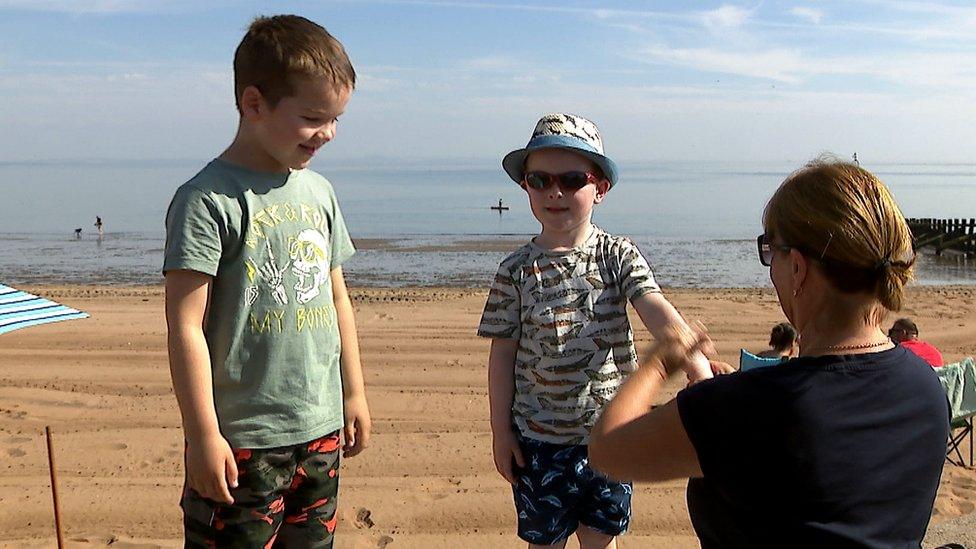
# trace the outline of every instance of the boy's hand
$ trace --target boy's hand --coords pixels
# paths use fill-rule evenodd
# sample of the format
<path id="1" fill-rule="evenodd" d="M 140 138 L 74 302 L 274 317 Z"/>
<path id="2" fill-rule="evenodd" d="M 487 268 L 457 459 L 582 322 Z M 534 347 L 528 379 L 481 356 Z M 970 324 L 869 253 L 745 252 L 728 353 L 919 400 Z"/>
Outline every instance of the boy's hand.
<path id="1" fill-rule="evenodd" d="M 371 419 L 365 396 L 359 395 L 344 399 L 344 410 L 345 424 L 343 432 L 344 436 L 343 457 L 354 457 L 368 447 L 371 428 Z"/>
<path id="2" fill-rule="evenodd" d="M 525 462 L 517 439 L 514 432 L 509 429 L 506 429 L 499 433 L 493 433 L 493 455 L 496 468 L 506 481 L 513 485 L 517 484 L 517 477 L 513 469 L 513 462 L 521 468 L 525 468 Z"/>
<path id="3" fill-rule="evenodd" d="M 220 503 L 233 504 L 234 500 L 230 493 L 230 489 L 237 487 L 238 470 L 233 453 L 227 441 L 217 433 L 216 435 L 205 437 L 197 441 L 188 441 L 186 452 L 186 467 L 189 487 L 196 491 L 200 496 Z"/>

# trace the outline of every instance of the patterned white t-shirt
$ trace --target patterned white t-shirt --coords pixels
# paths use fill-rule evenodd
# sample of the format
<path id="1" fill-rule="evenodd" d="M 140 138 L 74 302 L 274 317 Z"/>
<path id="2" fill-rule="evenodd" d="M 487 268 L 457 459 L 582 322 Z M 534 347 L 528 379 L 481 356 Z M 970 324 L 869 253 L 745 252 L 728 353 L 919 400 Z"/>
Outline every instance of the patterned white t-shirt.
<path id="1" fill-rule="evenodd" d="M 556 444 L 586 444 L 591 429 L 604 405 L 612 398 L 627 375 L 636 369 L 636 355 L 626 305 L 641 295 L 660 291 L 647 262 L 633 242 L 594 227 L 586 242 L 573 250 L 553 252 L 530 242 L 518 249 L 501 262 L 486 303 L 478 332 L 481 337 L 515 339 L 519 341 L 515 367 L 515 393 L 512 411 L 513 421 L 523 436 Z"/>

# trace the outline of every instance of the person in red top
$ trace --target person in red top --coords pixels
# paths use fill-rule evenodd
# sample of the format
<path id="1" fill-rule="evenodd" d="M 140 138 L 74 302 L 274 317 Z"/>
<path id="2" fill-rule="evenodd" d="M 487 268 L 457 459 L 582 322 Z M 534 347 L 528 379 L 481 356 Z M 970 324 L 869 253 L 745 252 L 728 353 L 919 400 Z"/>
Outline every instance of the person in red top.
<path id="1" fill-rule="evenodd" d="M 916 324 L 911 319 L 905 318 L 897 320 L 888 331 L 889 338 L 895 343 L 907 348 L 923 359 L 934 367 L 943 367 L 943 358 L 941 352 L 935 347 L 929 343 L 918 339 L 918 329 Z"/>

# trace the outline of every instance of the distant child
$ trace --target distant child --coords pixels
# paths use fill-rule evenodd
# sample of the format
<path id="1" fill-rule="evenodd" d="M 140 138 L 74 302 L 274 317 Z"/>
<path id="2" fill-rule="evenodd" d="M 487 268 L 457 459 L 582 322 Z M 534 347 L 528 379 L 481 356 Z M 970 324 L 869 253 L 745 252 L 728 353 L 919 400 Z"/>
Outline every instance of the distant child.
<path id="1" fill-rule="evenodd" d="M 176 192 L 167 214 L 167 238 L 164 264 L 169 357 L 175 393 L 184 419 L 186 479 L 182 501 L 186 547 L 332 547 L 336 519 L 339 455 L 354 456 L 367 446 L 371 423 L 365 395 L 353 311 L 340 266 L 355 253 L 330 182 L 306 167 L 319 148 L 331 141 L 355 85 L 355 72 L 341 44 L 322 27 L 297 15 L 256 18 L 235 52 L 234 71 L 239 126 L 232 144 Z"/>
<path id="2" fill-rule="evenodd" d="M 551 114 L 540 119 L 527 146 L 507 154 L 502 163 L 507 174 L 526 191 L 532 212 L 542 226 L 541 233 L 501 262 L 486 303 L 478 334 L 492 339 L 489 361 L 489 390 L 494 461 L 500 474 L 513 485 L 519 537 L 533 545 L 563 544 L 575 531 L 582 547 L 615 547 L 615 537 L 628 529 L 632 485 L 609 480 L 589 469 L 586 446 L 590 430 L 602 408 L 610 401 L 626 376 L 638 367 L 626 305 L 630 300 L 648 330 L 656 337 L 664 337 L 672 325 L 684 326 L 684 321 L 662 294 L 644 257 L 630 239 L 610 235 L 591 223 L 592 210 L 618 181 L 618 167 L 605 155 L 599 131 L 590 120 L 570 114 Z M 712 376 L 708 361 L 699 353 L 688 376 L 694 381 Z"/>
<path id="3" fill-rule="evenodd" d="M 798 336 L 792 325 L 788 321 L 775 325 L 771 330 L 769 343 L 770 349 L 760 352 L 757 356 L 763 358 L 791 358 L 796 356 L 798 351 Z"/>

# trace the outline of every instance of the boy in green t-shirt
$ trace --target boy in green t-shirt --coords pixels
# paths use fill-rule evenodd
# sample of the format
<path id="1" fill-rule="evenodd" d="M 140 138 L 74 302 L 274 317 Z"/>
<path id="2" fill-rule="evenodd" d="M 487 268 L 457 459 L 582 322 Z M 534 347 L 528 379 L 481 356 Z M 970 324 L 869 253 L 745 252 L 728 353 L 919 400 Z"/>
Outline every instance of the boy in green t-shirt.
<path id="1" fill-rule="evenodd" d="M 237 134 L 230 147 L 177 190 L 167 214 L 167 237 L 164 264 L 169 355 L 175 394 L 184 420 L 186 479 L 182 502 L 186 546 L 283 546 L 331 547 L 335 528 L 339 454 L 352 457 L 367 447 L 371 422 L 365 395 L 353 312 L 340 265 L 355 253 L 331 186 L 326 179 L 306 168 L 316 151 L 335 137 L 336 125 L 355 86 L 355 72 L 341 44 L 320 26 L 299 16 L 257 17 L 234 53 L 235 98 L 240 116 Z"/>

